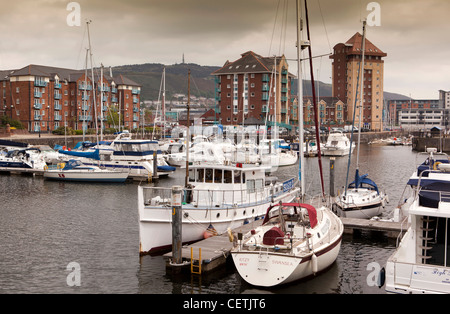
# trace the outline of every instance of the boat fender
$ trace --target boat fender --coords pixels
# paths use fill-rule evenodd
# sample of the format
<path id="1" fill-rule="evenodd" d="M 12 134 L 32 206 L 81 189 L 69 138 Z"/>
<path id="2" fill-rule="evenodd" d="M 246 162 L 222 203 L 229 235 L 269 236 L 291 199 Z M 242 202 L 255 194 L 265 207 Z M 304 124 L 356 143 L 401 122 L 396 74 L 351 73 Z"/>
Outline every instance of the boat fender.
<path id="1" fill-rule="evenodd" d="M 433 165 L 433 170 L 438 170 L 438 166 L 442 163 L 440 162 L 435 162 Z"/>
<path id="2" fill-rule="evenodd" d="M 46 164 L 44 167 L 44 171 L 47 171 L 48 170 L 48 166 Z"/>
<path id="3" fill-rule="evenodd" d="M 234 237 L 230 228 L 227 228 L 228 237 L 230 242 L 233 242 L 234 238 Z"/>
<path id="4" fill-rule="evenodd" d="M 318 263 L 317 256 L 313 253 L 312 257 L 311 258 L 311 263 L 312 271 L 314 275 L 318 272 Z"/>

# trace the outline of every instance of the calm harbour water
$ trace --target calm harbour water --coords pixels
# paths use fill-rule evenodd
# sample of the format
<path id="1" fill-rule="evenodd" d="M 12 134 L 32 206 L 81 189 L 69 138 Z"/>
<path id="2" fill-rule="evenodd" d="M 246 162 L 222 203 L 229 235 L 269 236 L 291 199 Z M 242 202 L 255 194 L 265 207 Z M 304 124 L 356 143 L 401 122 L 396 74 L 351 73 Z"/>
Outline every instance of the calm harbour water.
<path id="1" fill-rule="evenodd" d="M 201 293 L 207 294 L 272 293 L 335 293 L 340 294 L 385 293 L 384 289 L 367 285 L 367 278 L 372 270 L 366 268 L 369 263 L 376 262 L 383 266 L 395 248 L 395 240 L 363 234 L 359 237 L 345 235 L 338 259 L 328 271 L 310 280 L 272 289 L 258 289 L 247 284 L 235 271 L 232 263 L 220 271 L 202 278 L 192 278 L 188 275 L 174 278 L 166 274 L 163 256 L 139 256 L 139 236 L 137 201 L 137 183 L 107 185 L 51 182 L 38 177 L 0 175 L 0 293 L 117 293 L 136 294 L 140 293 L 159 294 Z M 389 210 L 397 205 L 407 181 L 414 169 L 417 154 L 411 151 L 411 147 L 371 146 L 362 144 L 360 159 L 360 173 L 367 173 L 390 197 Z M 348 157 L 336 158 L 336 191 L 345 184 Z M 67 281 L 73 269 L 66 266 L 75 261 L 80 267 L 80 286 L 70 286 Z M 184 182 L 184 170 L 179 170 L 170 178 L 160 180 L 159 185 L 168 186 Z M 298 166 L 280 168 L 276 175 L 281 179 L 295 176 L 298 171 Z M 317 178 L 317 158 L 308 158 L 306 162 L 308 167 L 307 178 Z M 325 180 L 325 187 L 328 193 L 329 158 L 322 156 Z M 308 194 L 318 194 L 320 184 L 316 181 L 308 187 Z M 349 174 L 354 175 L 354 165 Z M 354 164 L 356 149 L 352 159 Z"/>

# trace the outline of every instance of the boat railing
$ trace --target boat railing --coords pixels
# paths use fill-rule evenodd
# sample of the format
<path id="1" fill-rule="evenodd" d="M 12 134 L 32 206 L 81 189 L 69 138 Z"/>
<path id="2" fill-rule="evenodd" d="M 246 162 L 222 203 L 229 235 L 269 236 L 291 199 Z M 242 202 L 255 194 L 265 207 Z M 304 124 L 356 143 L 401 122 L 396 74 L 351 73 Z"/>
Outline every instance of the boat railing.
<path id="1" fill-rule="evenodd" d="M 257 205 L 266 203 L 284 192 L 282 188 L 275 189 L 273 186 L 264 186 L 260 188 L 255 188 L 251 190 L 247 189 L 222 189 L 218 190 L 212 189 L 183 188 L 182 201 L 183 205 L 191 204 L 195 207 L 206 207 L 212 209 L 217 209 L 225 207 L 230 208 L 237 207 L 243 205 Z M 163 187 L 143 187 L 144 204 L 145 206 L 156 207 L 172 207 L 172 189 Z"/>

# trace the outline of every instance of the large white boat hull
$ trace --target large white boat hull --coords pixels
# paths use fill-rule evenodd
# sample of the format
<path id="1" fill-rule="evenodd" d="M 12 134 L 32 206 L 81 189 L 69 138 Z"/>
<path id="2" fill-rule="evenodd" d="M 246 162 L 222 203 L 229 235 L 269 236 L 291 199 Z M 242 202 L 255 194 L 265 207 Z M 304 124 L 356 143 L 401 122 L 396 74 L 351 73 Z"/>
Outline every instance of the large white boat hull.
<path id="1" fill-rule="evenodd" d="M 66 170 L 68 171 L 60 170 L 48 170 L 44 172 L 44 178 L 53 180 L 66 181 L 92 182 L 125 182 L 128 177 L 128 172 L 102 171 L 88 171 Z"/>
<path id="2" fill-rule="evenodd" d="M 232 254 L 234 263 L 241 277 L 246 280 L 249 284 L 257 286 L 266 287 L 289 283 L 298 280 L 307 278 L 327 269 L 334 263 L 339 253 L 342 239 L 340 236 L 335 242 L 304 258 L 298 257 L 294 255 L 288 255 L 272 253 L 265 253 L 260 251 L 250 254 L 246 252 L 242 254 L 235 252 Z"/>

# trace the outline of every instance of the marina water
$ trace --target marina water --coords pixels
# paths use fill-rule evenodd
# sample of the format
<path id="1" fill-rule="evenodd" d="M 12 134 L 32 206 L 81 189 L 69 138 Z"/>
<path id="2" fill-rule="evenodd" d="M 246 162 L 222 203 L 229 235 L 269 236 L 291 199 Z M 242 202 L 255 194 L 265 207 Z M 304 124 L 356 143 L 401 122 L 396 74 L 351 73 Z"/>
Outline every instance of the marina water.
<path id="1" fill-rule="evenodd" d="M 200 278 L 183 275 L 175 278 L 166 274 L 164 257 L 160 256 L 139 256 L 139 235 L 137 201 L 137 183 L 115 184 L 88 184 L 45 181 L 42 177 L 32 177 L 0 174 L 0 293 L 147 293 L 151 294 L 192 293 L 226 294 L 247 293 L 335 293 L 340 294 L 385 293 L 384 288 L 378 289 L 374 275 L 378 266 L 383 267 L 395 248 L 395 240 L 363 232 L 360 236 L 345 235 L 337 260 L 329 270 L 313 279 L 271 289 L 254 288 L 240 278 L 232 263 L 212 274 Z M 398 203 L 408 179 L 414 170 L 418 153 L 412 151 L 410 146 L 373 146 L 362 143 L 360 159 L 360 173 L 367 173 L 388 194 L 390 201 L 386 211 L 392 210 Z M 317 158 L 306 158 L 308 182 L 313 182 L 307 188 L 307 194 L 314 195 L 320 192 Z M 348 156 L 336 158 L 335 167 L 335 191 L 342 191 L 346 178 Z M 171 177 L 158 181 L 157 186 L 170 186 L 184 183 L 184 169 L 179 169 Z M 275 175 L 282 181 L 298 174 L 298 165 L 279 168 Z M 329 157 L 322 157 L 326 190 L 329 191 Z M 350 166 L 349 183 L 353 180 L 354 166 Z"/>

